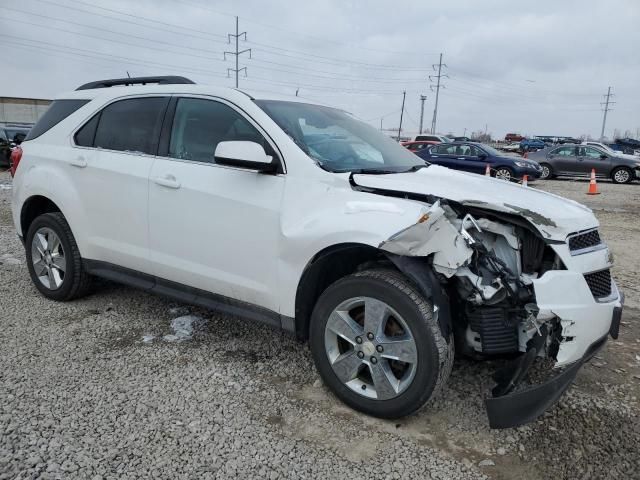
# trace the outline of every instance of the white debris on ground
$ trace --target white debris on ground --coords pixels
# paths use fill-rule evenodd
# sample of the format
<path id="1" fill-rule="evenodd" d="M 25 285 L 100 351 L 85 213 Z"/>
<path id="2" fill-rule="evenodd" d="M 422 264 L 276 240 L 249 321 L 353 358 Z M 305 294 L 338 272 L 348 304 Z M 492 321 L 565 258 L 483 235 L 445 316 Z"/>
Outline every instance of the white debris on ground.
<path id="1" fill-rule="evenodd" d="M 174 333 L 163 337 L 163 340 L 169 342 L 177 342 L 191 339 L 195 331 L 203 326 L 205 320 L 200 317 L 193 315 L 186 315 L 175 318 L 171 322 L 171 327 Z"/>
<path id="2" fill-rule="evenodd" d="M 144 335 L 142 338 L 142 342 L 145 343 L 151 343 L 156 337 L 153 335 Z"/>
<path id="3" fill-rule="evenodd" d="M 190 311 L 189 307 L 183 306 L 178 306 L 174 307 L 171 307 L 168 312 L 172 315 L 176 315 L 181 316 L 187 315 L 191 312 Z"/>
<path id="4" fill-rule="evenodd" d="M 0 184 L 0 190 L 11 190 L 12 188 L 12 184 Z"/>

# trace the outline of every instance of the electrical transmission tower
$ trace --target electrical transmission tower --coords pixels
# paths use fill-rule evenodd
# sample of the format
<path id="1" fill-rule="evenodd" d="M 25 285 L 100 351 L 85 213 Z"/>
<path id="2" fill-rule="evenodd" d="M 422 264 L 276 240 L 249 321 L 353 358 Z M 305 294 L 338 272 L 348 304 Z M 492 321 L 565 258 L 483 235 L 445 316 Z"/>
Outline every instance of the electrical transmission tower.
<path id="1" fill-rule="evenodd" d="M 423 124 L 424 112 L 424 108 L 425 100 L 428 98 L 424 95 L 420 95 L 421 107 L 420 119 L 419 126 L 419 133 L 422 134 L 423 132 Z"/>
<path id="2" fill-rule="evenodd" d="M 235 16 L 236 22 L 235 34 L 228 34 L 228 43 L 231 44 L 231 38 L 235 39 L 235 52 L 224 51 L 224 58 L 226 61 L 226 54 L 235 56 L 235 69 L 229 68 L 227 70 L 227 76 L 231 72 L 235 72 L 235 87 L 238 88 L 238 76 L 240 71 L 244 70 L 245 76 L 247 75 L 247 71 L 246 67 L 239 68 L 239 56 L 244 53 L 249 52 L 249 58 L 251 58 L 251 48 L 239 51 L 239 38 L 243 35 L 246 42 L 246 32 L 239 32 L 239 23 L 238 18 L 239 17 Z"/>
<path id="3" fill-rule="evenodd" d="M 607 94 L 602 96 L 606 98 L 605 102 L 601 102 L 601 105 L 604 105 L 604 111 L 601 135 L 600 139 L 602 140 L 604 138 L 605 128 L 607 116 L 608 111 L 613 110 L 609 107 L 617 102 L 611 102 L 610 98 L 614 96 L 611 92 L 611 88 L 609 85 Z"/>
<path id="4" fill-rule="evenodd" d="M 429 75 L 429 80 L 433 82 L 434 77 L 436 80 L 435 92 L 436 92 L 434 112 L 432 122 L 431 133 L 436 134 L 437 112 L 438 108 L 439 92 L 441 88 L 445 88 L 445 86 L 441 84 L 441 79 L 444 77 L 448 78 L 448 75 L 442 73 L 442 67 L 448 68 L 442 61 L 443 54 L 441 52 L 439 62 L 440 63 L 432 65 L 432 67 L 436 72 L 436 66 L 438 74 L 433 76 Z M 431 91 L 434 91 L 434 86 L 430 85 Z"/>

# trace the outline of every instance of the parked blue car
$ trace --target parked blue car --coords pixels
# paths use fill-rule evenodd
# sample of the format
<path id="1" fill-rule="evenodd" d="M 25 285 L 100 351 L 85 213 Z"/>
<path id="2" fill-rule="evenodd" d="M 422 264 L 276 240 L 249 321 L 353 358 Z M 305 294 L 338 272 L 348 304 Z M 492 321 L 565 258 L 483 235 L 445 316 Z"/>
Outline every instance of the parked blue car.
<path id="1" fill-rule="evenodd" d="M 540 177 L 542 169 L 538 163 L 527 159 L 508 156 L 487 145 L 474 142 L 452 142 L 454 143 L 438 144 L 415 153 L 419 156 L 430 163 L 468 172 L 480 174 L 484 174 L 488 164 L 490 167 L 492 176 L 506 180 L 518 180 L 527 174 L 529 181 Z"/>
<path id="2" fill-rule="evenodd" d="M 543 139 L 533 138 L 534 139 L 524 138 L 520 143 L 520 150 L 523 152 L 535 151 L 539 150 L 544 149 L 547 145 Z"/>

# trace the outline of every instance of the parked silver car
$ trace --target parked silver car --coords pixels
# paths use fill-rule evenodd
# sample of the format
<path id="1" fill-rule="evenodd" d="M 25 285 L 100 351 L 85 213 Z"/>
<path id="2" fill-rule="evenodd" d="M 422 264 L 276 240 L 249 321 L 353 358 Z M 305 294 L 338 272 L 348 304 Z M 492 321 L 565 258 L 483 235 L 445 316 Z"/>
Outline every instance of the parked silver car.
<path id="1" fill-rule="evenodd" d="M 609 178 L 616 183 L 628 183 L 636 179 L 640 179 L 640 160 L 629 156 L 587 145 L 565 144 L 529 154 L 528 158 L 538 162 L 542 168 L 541 179 L 553 178 L 557 176 L 564 176 L 585 177 L 590 175 L 593 168 L 598 178 Z"/>

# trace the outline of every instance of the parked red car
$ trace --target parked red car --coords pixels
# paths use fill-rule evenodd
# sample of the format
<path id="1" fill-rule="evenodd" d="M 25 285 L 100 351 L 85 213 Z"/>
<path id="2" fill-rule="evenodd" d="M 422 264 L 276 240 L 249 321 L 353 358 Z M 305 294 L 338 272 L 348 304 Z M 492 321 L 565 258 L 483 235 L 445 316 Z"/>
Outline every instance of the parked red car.
<path id="1" fill-rule="evenodd" d="M 400 144 L 405 147 L 412 152 L 418 152 L 431 145 L 441 143 L 436 141 L 405 141 Z"/>
<path id="2" fill-rule="evenodd" d="M 510 142 L 518 142 L 522 141 L 525 137 L 519 134 L 513 133 L 507 133 L 505 137 L 505 141 Z"/>

